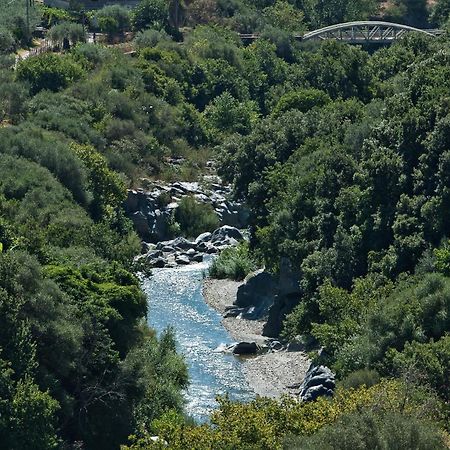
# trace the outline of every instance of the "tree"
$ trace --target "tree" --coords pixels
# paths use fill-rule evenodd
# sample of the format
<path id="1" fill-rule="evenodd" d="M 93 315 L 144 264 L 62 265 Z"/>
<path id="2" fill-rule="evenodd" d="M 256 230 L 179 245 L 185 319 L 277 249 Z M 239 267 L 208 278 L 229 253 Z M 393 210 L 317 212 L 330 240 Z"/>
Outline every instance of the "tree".
<path id="1" fill-rule="evenodd" d="M 82 67 L 73 60 L 70 56 L 51 54 L 43 54 L 43 55 L 32 57 L 20 62 L 17 68 L 17 79 L 28 82 L 30 85 L 31 94 L 35 94 L 40 91 L 46 89 L 53 91 L 57 91 L 68 86 L 71 83 L 81 78 L 84 74 Z"/>
<path id="2" fill-rule="evenodd" d="M 48 36 L 51 41 L 66 50 L 70 49 L 70 45 L 74 45 L 78 42 L 85 42 L 86 38 L 86 33 L 82 25 L 80 24 L 69 22 L 63 22 L 53 26 L 48 32 Z"/>
<path id="3" fill-rule="evenodd" d="M 430 22 L 438 25 L 439 26 L 443 26 L 447 23 L 450 16 L 450 1 L 446 0 L 438 0 L 433 6 L 431 10 L 430 18 Z"/>
<path id="4" fill-rule="evenodd" d="M 169 6 L 167 2 L 163 0 L 141 0 L 140 2 L 133 11 L 132 22 L 135 30 L 141 30 L 147 28 L 165 29 L 168 25 Z"/>
<path id="5" fill-rule="evenodd" d="M 315 89 L 302 89 L 304 90 L 292 91 L 282 96 L 279 100 L 273 111 L 273 115 L 280 115 L 291 109 L 297 109 L 302 112 L 306 112 L 314 107 L 321 107 L 330 102 L 331 100 L 329 96 L 323 91 Z"/>
<path id="6" fill-rule="evenodd" d="M 204 112 L 206 120 L 213 129 L 213 135 L 216 131 L 230 133 L 237 132 L 243 134 L 249 133 L 253 124 L 257 121 L 258 117 L 257 107 L 254 102 L 249 101 L 245 102 L 238 102 L 233 96 L 227 91 L 214 99 L 206 108 Z"/>
<path id="7" fill-rule="evenodd" d="M 99 30 L 108 34 L 108 39 L 111 41 L 115 35 L 121 34 L 130 28 L 131 20 L 129 10 L 125 7 L 118 5 L 110 5 L 104 7 L 97 12 L 95 17 L 96 17 Z"/>

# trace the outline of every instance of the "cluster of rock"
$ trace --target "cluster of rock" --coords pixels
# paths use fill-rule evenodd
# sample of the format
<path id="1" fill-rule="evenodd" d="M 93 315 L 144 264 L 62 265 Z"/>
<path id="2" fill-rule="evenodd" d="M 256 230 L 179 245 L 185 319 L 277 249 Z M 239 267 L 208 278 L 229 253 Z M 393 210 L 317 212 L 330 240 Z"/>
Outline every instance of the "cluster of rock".
<path id="1" fill-rule="evenodd" d="M 213 254 L 218 253 L 225 248 L 236 245 L 244 239 L 243 234 L 236 228 L 225 225 L 212 232 L 214 233 L 207 232 L 200 234 L 194 241 L 190 241 L 182 237 L 179 237 L 172 240 L 162 241 L 155 244 L 145 244 L 146 248 L 144 253 L 136 258 L 150 267 L 160 268 L 167 267 L 175 267 L 181 265 L 187 265 L 191 263 L 202 262 L 205 254 Z"/>
<path id="2" fill-rule="evenodd" d="M 133 221 L 136 231 L 145 242 L 159 242 L 169 239 L 170 226 L 174 213 L 183 197 L 190 196 L 200 203 L 212 205 L 221 225 L 228 225 L 238 228 L 245 228 L 248 222 L 249 212 L 245 206 L 237 202 L 230 200 L 231 194 L 231 186 L 220 184 L 220 179 L 210 176 L 207 183 L 201 184 L 197 182 L 179 182 L 167 183 L 146 180 L 147 189 L 129 190 L 124 206 L 127 216 Z"/>
<path id="3" fill-rule="evenodd" d="M 302 401 L 311 401 L 316 399 L 321 396 L 333 396 L 336 383 L 335 382 L 335 375 L 328 367 L 320 365 L 321 366 L 315 366 L 311 365 L 306 375 L 304 380 L 299 387 L 300 387 L 299 398 Z"/>
<path id="4" fill-rule="evenodd" d="M 224 317 L 238 317 L 250 320 L 258 320 L 267 319 L 266 323 L 263 329 L 263 335 L 269 337 L 275 338 L 279 336 L 284 318 L 289 314 L 298 303 L 301 297 L 301 291 L 299 282 L 300 278 L 298 271 L 293 270 L 289 262 L 286 258 L 282 258 L 280 265 L 280 269 L 279 276 L 277 277 L 262 269 L 250 274 L 239 288 L 233 305 L 228 308 L 224 313 Z"/>

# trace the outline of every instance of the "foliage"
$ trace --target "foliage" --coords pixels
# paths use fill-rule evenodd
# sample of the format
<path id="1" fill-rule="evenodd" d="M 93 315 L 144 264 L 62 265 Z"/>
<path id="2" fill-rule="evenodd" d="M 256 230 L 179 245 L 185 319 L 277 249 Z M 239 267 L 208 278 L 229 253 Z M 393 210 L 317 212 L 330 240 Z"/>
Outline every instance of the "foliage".
<path id="1" fill-rule="evenodd" d="M 93 200 L 91 204 L 91 209 L 93 217 L 97 219 L 101 218 L 106 219 L 111 219 L 116 209 L 118 209 L 126 197 L 126 191 L 123 182 L 117 174 L 108 168 L 106 159 L 92 147 L 72 144 L 71 148 L 84 164 L 87 167 L 89 186 L 93 196 Z"/>
<path id="2" fill-rule="evenodd" d="M 78 64 L 69 56 L 62 56 L 54 54 L 44 54 L 39 56 L 30 58 L 20 62 L 17 71 L 17 80 L 29 82 L 32 95 L 45 89 L 56 91 L 66 87 L 71 83 L 81 78 L 84 74 L 82 67 Z"/>
<path id="3" fill-rule="evenodd" d="M 21 45 L 31 45 L 31 32 L 39 22 L 41 14 L 40 10 L 33 5 L 30 5 L 29 12 L 30 29 L 28 29 L 26 20 L 27 14 L 26 4 L 20 0 L 0 0 L 0 9 L 2 13 L 0 15 L 0 35 L 4 33 L 10 36 L 13 36 L 15 43 L 14 47 Z"/>
<path id="4" fill-rule="evenodd" d="M 401 424 L 403 433 L 408 436 L 410 429 L 404 417 L 411 416 L 430 419 L 427 413 L 438 420 L 439 414 L 433 407 L 422 409 L 419 398 L 425 393 L 414 389 L 406 391 L 403 384 L 392 381 L 384 381 L 370 388 L 362 387 L 356 390 L 339 390 L 331 401 L 320 397 L 316 402 L 299 403 L 286 397 L 280 401 L 263 398 L 259 398 L 247 404 L 235 403 L 226 398 L 219 398 L 219 409 L 211 416 L 212 425 L 193 426 L 184 422 L 177 414 L 169 413 L 153 423 L 153 432 L 168 443 L 170 448 L 175 450 L 188 448 L 205 449 L 261 449 L 274 450 L 283 448 L 282 443 L 286 435 L 307 436 L 312 435 L 314 440 L 315 433 L 331 428 L 341 435 L 340 421 L 334 429 L 336 420 L 345 420 L 346 415 L 365 409 L 371 411 L 368 415 L 383 416 L 400 416 L 397 423 Z M 153 442 L 148 434 L 133 437 L 133 443 L 125 450 L 142 450 L 162 448 L 160 442 Z M 442 438 L 434 429 L 428 433 L 421 432 L 432 439 L 431 442 L 441 444 Z"/>
<path id="5" fill-rule="evenodd" d="M 163 29 L 168 26 L 168 3 L 162 0 L 141 0 L 133 12 L 132 23 L 135 30 L 142 30 L 148 28 Z"/>
<path id="6" fill-rule="evenodd" d="M 108 34 L 110 39 L 115 35 L 122 33 L 130 28 L 130 15 L 129 10 L 125 7 L 118 5 L 108 5 L 97 11 L 95 16 L 97 23 L 98 28 L 103 32 Z"/>
<path id="7" fill-rule="evenodd" d="M 449 253 L 446 242 L 450 233 L 449 161 L 450 110 L 447 99 L 450 86 L 448 39 L 409 34 L 389 47 L 374 51 L 329 41 L 312 45 L 295 41 L 291 34 L 342 20 L 362 19 L 373 14 L 373 2 L 257 1 L 223 0 L 180 3 L 145 0 L 132 12 L 114 7 L 90 14 L 112 36 L 133 27 L 138 31 L 134 59 L 116 48 L 81 43 L 62 55 L 50 54 L 27 58 L 14 69 L 15 57 L 0 57 L 0 387 L 0 428 L 50 446 L 110 449 L 124 443 L 128 434 L 135 434 L 135 448 L 153 446 L 149 433 L 161 435 L 174 448 L 281 448 L 286 435 L 309 436 L 348 413 L 369 409 L 363 421 L 344 419 L 335 426 L 339 436 L 354 423 L 354 430 L 375 430 L 383 440 L 388 432 L 374 409 L 391 418 L 401 431 L 399 442 L 411 433 L 404 418 L 408 416 L 422 435 L 424 415 L 441 424 L 429 406 L 436 398 L 428 391 L 413 389 L 397 380 L 377 382 L 379 376 L 412 379 L 431 387 L 448 403 Z M 197 179 L 210 158 L 218 159 L 220 177 L 233 184 L 234 196 L 250 207 L 250 243 L 222 252 L 212 267 L 217 276 L 244 277 L 259 262 L 277 275 L 281 258 L 287 258 L 301 279 L 298 295 L 289 297 L 293 310 L 284 323 L 285 338 L 301 335 L 325 348 L 319 360 L 333 368 L 347 390 L 339 389 L 334 399 L 307 404 L 261 399 L 244 406 L 223 399 L 211 425 L 196 426 L 183 420 L 181 390 L 187 386 L 186 368 L 176 349 L 171 330 L 157 339 L 145 325 L 146 303 L 137 280 L 128 271 L 142 244 L 121 209 L 126 187 L 142 187 L 150 179 Z M 219 224 L 212 208 L 185 197 L 174 215 L 174 225 L 190 238 Z M 8 2 L 0 20 L 1 45 L 5 53 L 27 40 L 22 3 Z M 45 21 L 65 33 L 81 17 L 45 9 Z M 426 19 L 421 2 L 398 3 L 399 20 Z M 19 401 L 22 416 L 9 408 L 20 387 L 34 402 Z M 261 33 L 258 41 L 245 46 L 233 30 Z M 183 45 L 174 42 L 167 33 L 181 40 L 175 29 L 186 22 L 195 27 L 184 31 Z M 437 4 L 435 21 L 445 21 L 445 4 Z"/>
<path id="8" fill-rule="evenodd" d="M 216 134 L 218 132 L 248 134 L 258 118 L 257 108 L 254 102 L 240 102 L 236 99 L 227 91 L 214 99 L 205 109 L 205 117 L 208 124 L 213 128 L 212 133 Z"/>
<path id="9" fill-rule="evenodd" d="M 310 450 L 320 448 L 326 450 L 341 450 L 355 448 L 368 450 L 378 448 L 395 448 L 401 450 L 430 450 L 447 448 L 443 440 L 442 432 L 431 422 L 395 412 L 381 413 L 377 411 L 364 410 L 342 416 L 337 422 L 330 426 L 326 426 L 313 436 L 302 439 L 291 439 L 285 442 L 284 448 L 292 450 Z"/>
<path id="10" fill-rule="evenodd" d="M 302 112 L 306 112 L 314 107 L 322 107 L 326 104 L 331 101 L 328 95 L 322 91 L 314 89 L 294 91 L 283 95 L 278 102 L 273 111 L 274 115 L 280 115 L 292 109 L 296 109 Z"/>
<path id="11" fill-rule="evenodd" d="M 257 265 L 250 252 L 248 243 L 244 242 L 235 247 L 230 247 L 223 250 L 218 257 L 213 260 L 209 271 L 209 275 L 214 278 L 227 278 L 239 281 L 244 279 L 248 274 L 256 269 Z"/>
<path id="12" fill-rule="evenodd" d="M 86 39 L 86 33 L 82 25 L 76 23 L 68 22 L 61 22 L 51 27 L 48 32 L 48 38 L 54 43 L 66 49 L 69 49 L 70 44 L 74 45 L 78 42 L 84 42 Z"/>
<path id="13" fill-rule="evenodd" d="M 197 202 L 194 197 L 186 196 L 181 199 L 174 213 L 174 219 L 179 225 L 181 234 L 187 237 L 196 237 L 201 233 L 207 231 L 212 231 L 218 228 L 219 220 L 214 208 L 209 204 L 204 204 Z"/>

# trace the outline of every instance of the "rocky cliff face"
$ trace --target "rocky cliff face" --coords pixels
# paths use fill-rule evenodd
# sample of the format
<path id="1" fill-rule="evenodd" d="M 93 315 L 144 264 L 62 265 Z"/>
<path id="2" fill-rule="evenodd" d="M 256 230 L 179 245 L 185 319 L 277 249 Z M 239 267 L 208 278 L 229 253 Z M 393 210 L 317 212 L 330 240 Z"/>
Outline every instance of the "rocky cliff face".
<path id="1" fill-rule="evenodd" d="M 282 323 L 287 314 L 289 314 L 298 303 L 301 297 L 300 280 L 300 273 L 291 264 L 288 259 L 284 258 L 280 263 L 280 271 L 277 277 L 263 270 L 260 270 L 248 276 L 244 284 L 239 288 L 235 302 L 234 301 L 235 308 L 227 312 L 228 315 L 240 315 L 244 318 L 254 320 L 267 319 L 263 329 L 263 335 L 269 337 L 275 338 L 279 336 L 282 330 Z"/>
<path id="2" fill-rule="evenodd" d="M 144 241 L 155 243 L 169 239 L 169 225 L 180 200 L 184 197 L 191 196 L 199 203 L 207 203 L 212 205 L 219 219 L 221 225 L 227 225 L 238 228 L 245 228 L 248 222 L 249 212 L 245 206 L 237 202 L 230 200 L 231 194 L 231 187 L 217 182 L 211 182 L 207 184 L 201 184 L 197 182 L 181 182 L 167 183 L 147 181 L 149 186 L 147 190 L 141 189 L 129 190 L 127 199 L 124 206 L 127 216 L 133 221 L 136 231 Z M 220 181 L 220 179 L 214 179 L 214 181 Z"/>

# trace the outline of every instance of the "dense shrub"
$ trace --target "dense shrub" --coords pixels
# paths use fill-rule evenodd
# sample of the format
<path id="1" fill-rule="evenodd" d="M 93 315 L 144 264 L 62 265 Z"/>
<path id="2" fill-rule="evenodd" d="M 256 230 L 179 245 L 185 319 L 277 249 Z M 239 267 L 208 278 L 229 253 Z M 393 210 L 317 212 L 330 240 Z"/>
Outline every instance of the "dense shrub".
<path id="1" fill-rule="evenodd" d="M 249 246 L 247 242 L 244 242 L 235 247 L 230 247 L 222 251 L 217 258 L 214 259 L 209 270 L 209 275 L 214 278 L 226 278 L 238 281 L 243 280 L 248 274 L 256 269 L 257 265 L 249 250 Z"/>
<path id="2" fill-rule="evenodd" d="M 209 204 L 204 204 L 197 202 L 194 197 L 186 196 L 181 199 L 174 214 L 174 219 L 179 225 L 181 234 L 190 238 L 195 237 L 206 231 L 212 231 L 218 227 L 219 223 L 218 217 L 213 207 Z"/>
<path id="3" fill-rule="evenodd" d="M 82 67 L 78 64 L 69 56 L 64 56 L 48 53 L 21 61 L 17 68 L 17 79 L 25 81 L 30 84 L 31 93 L 35 94 L 40 91 L 46 89 L 53 91 L 57 91 L 66 87 L 73 82 L 79 80 L 84 74 Z"/>
<path id="4" fill-rule="evenodd" d="M 168 3 L 162 0 L 141 0 L 134 10 L 132 20 L 133 26 L 135 30 L 141 30 L 147 28 L 164 29 L 168 24 Z"/>
<path id="5" fill-rule="evenodd" d="M 85 42 L 86 38 L 86 33 L 82 25 L 70 22 L 63 22 L 55 25 L 49 29 L 48 33 L 48 37 L 53 43 L 58 45 L 65 49 L 69 49 L 70 45 L 74 45 L 79 42 Z"/>
<path id="6" fill-rule="evenodd" d="M 419 450 L 438 450 L 447 448 L 444 441 L 442 433 L 432 422 L 415 418 L 398 412 L 383 412 L 365 410 L 345 415 L 335 423 L 325 427 L 313 436 L 302 439 L 294 438 L 286 440 L 284 446 L 285 450 L 314 450 L 319 448 L 325 450 L 347 450 L 356 449 L 367 450 L 378 449 Z"/>
<path id="7" fill-rule="evenodd" d="M 219 399 L 219 409 L 213 413 L 211 418 L 212 424 L 194 426 L 172 412 L 153 422 L 153 432 L 168 442 L 170 448 L 174 450 L 193 448 L 200 450 L 214 449 L 221 450 L 231 449 L 242 450 L 252 449 L 271 450 L 281 450 L 286 435 L 310 436 L 316 446 L 311 448 L 322 448 L 315 436 L 323 437 L 323 431 L 327 430 L 334 441 L 335 435 L 344 436 L 343 428 L 349 423 L 346 418 L 349 414 L 360 415 L 360 411 L 367 410 L 367 420 L 350 421 L 349 427 L 354 422 L 354 430 L 360 429 L 360 433 L 347 439 L 364 444 L 364 439 L 382 440 L 398 438 L 402 445 L 413 444 L 415 436 L 428 450 L 434 444 L 441 449 L 442 437 L 437 427 L 427 428 L 429 421 L 421 422 L 422 417 L 437 423 L 439 415 L 436 405 L 423 408 L 420 404 L 428 394 L 411 386 L 407 386 L 395 381 L 384 381 L 370 388 L 362 387 L 356 390 L 339 390 L 332 400 L 321 398 L 314 402 L 300 403 L 287 397 L 280 401 L 260 397 L 248 404 L 232 402 L 225 398 Z M 127 450 L 147 450 L 161 448 L 160 444 L 152 441 L 148 432 L 135 437 Z M 384 416 L 393 418 L 392 425 L 381 423 Z M 430 447 L 426 443 L 426 439 L 430 439 Z M 347 449 L 360 447 L 338 447 Z M 368 436 L 361 436 L 366 431 Z M 377 447 L 361 447 L 368 449 Z"/>

